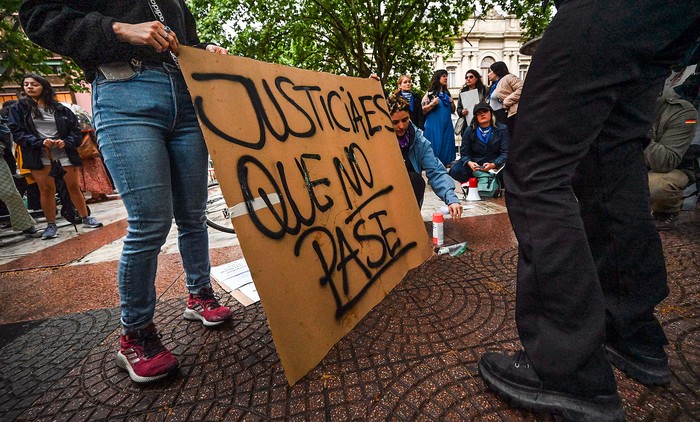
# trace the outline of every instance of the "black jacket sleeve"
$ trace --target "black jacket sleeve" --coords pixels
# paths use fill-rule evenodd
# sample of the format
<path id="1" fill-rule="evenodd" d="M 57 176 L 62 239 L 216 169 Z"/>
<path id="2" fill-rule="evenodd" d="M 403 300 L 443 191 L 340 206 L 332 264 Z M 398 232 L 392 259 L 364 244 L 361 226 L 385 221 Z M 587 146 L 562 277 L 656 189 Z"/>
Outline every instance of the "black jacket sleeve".
<path id="1" fill-rule="evenodd" d="M 8 125 L 13 135 L 14 141 L 19 145 L 26 148 L 38 149 L 40 150 L 43 146 L 43 139 L 35 135 L 34 131 L 29 127 L 27 125 L 24 110 L 20 104 L 15 104 L 9 109 L 8 121 Z"/>
<path id="2" fill-rule="evenodd" d="M 65 129 L 66 134 L 63 139 L 66 144 L 66 148 L 73 149 L 77 149 L 82 142 L 82 133 L 80 129 L 80 125 L 76 115 L 69 109 L 65 108 L 65 112 L 63 113 L 66 117 L 66 123 L 67 127 Z"/>
<path id="3" fill-rule="evenodd" d="M 84 63 L 107 63 L 117 61 L 129 56 L 134 47 L 118 40 L 112 29 L 112 24 L 117 20 L 113 17 L 107 16 L 95 11 L 97 1 L 45 0 L 27 0 L 20 5 L 19 16 L 23 27 L 30 40 L 54 52 L 71 57 L 79 64 Z"/>
<path id="4" fill-rule="evenodd" d="M 71 57 L 86 73 L 86 77 L 91 81 L 91 74 L 102 64 L 117 62 L 124 62 L 135 59 L 153 63 L 170 61 L 170 54 L 166 52 L 157 52 L 150 46 L 139 46 L 120 41 L 111 27 L 116 22 L 135 24 L 157 20 L 147 1 L 100 1 L 54 0 L 25 0 L 20 7 L 19 17 L 26 34 L 31 40 L 45 48 L 65 56 Z M 170 0 L 158 2 L 166 24 L 176 33 L 180 44 L 190 46 L 204 48 L 206 43 L 202 44 L 197 36 L 195 20 L 183 0 Z"/>

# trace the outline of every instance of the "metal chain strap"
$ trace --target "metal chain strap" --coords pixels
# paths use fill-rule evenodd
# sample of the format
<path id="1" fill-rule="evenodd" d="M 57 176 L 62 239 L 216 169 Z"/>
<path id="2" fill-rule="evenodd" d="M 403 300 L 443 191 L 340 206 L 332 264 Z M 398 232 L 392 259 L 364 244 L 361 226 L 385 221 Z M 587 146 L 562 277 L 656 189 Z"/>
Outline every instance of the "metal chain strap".
<path id="1" fill-rule="evenodd" d="M 166 32 L 170 32 L 170 29 L 166 23 L 163 14 L 156 1 L 157 0 L 148 0 L 149 5 L 154 15 L 166 28 Z M 176 55 L 170 50 L 169 51 L 170 55 L 178 69 L 180 68 L 179 62 Z"/>

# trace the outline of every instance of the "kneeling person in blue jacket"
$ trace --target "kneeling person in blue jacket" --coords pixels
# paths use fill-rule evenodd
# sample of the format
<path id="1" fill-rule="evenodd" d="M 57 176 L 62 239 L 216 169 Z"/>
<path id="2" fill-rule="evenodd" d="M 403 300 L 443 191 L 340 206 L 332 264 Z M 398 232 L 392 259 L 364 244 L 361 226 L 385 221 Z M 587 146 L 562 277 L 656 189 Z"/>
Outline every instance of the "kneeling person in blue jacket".
<path id="1" fill-rule="evenodd" d="M 441 162 L 435 157 L 429 141 L 423 136 L 423 132 L 410 121 L 410 104 L 403 98 L 398 96 L 390 95 L 387 101 L 390 116 L 406 167 L 419 207 L 422 206 L 425 188 L 425 182 L 422 175 L 424 170 L 433 190 L 437 196 L 447 204 L 451 217 L 456 220 L 460 219 L 462 212 L 462 206 L 454 191 L 455 187 L 454 182 Z"/>

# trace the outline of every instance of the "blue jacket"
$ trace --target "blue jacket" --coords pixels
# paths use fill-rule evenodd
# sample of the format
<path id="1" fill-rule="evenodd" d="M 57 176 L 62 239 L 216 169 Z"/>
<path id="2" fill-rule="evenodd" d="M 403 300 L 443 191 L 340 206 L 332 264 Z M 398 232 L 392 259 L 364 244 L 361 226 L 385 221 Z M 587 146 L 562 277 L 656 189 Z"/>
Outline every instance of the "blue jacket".
<path id="1" fill-rule="evenodd" d="M 449 176 L 445 167 L 435 156 L 430 143 L 423 135 L 423 132 L 412 123 L 409 129 L 409 136 L 413 141 L 409 151 L 409 158 L 415 171 L 419 173 L 425 170 L 428 181 L 436 195 L 447 205 L 460 202 L 454 191 L 455 187 L 455 183 L 451 176 Z"/>
<path id="2" fill-rule="evenodd" d="M 465 166 L 468 161 L 473 161 L 479 164 L 490 162 L 494 164 L 498 167 L 502 166 L 506 161 L 509 147 L 509 134 L 507 126 L 498 122 L 487 144 L 480 141 L 471 126 L 467 127 L 464 132 L 460 149 L 460 160 Z"/>

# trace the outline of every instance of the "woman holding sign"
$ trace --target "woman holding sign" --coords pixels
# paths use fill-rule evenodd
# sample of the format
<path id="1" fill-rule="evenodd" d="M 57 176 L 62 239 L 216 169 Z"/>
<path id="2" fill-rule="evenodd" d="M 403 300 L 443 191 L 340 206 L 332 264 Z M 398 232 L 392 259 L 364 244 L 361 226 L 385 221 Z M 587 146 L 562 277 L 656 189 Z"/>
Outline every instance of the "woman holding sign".
<path id="1" fill-rule="evenodd" d="M 468 123 L 471 119 L 469 116 L 469 107 L 465 107 L 462 100 L 462 93 L 474 90 L 476 90 L 478 99 L 477 103 L 484 102 L 487 94 L 487 89 L 482 81 L 482 77 L 479 72 L 474 69 L 469 69 L 465 75 L 465 84 L 460 91 L 460 97 L 458 98 L 457 109 L 457 113 L 458 117 L 463 117 Z"/>
<path id="2" fill-rule="evenodd" d="M 231 311 L 217 302 L 211 287 L 207 229 L 204 213 L 207 196 L 207 150 L 183 76 L 180 72 L 176 56 L 180 45 L 195 46 L 215 53 L 228 54 L 224 48 L 199 42 L 193 17 L 182 0 L 155 0 L 136 2 L 102 2 L 27 0 L 20 7 L 20 19 L 26 33 L 31 40 L 48 49 L 71 58 L 84 70 L 86 79 L 92 83 L 94 122 L 101 153 L 127 210 L 129 225 L 118 270 L 118 281 L 121 303 L 121 346 L 115 361 L 136 382 L 155 381 L 178 371 L 179 362 L 163 345 L 153 322 L 156 300 L 155 280 L 158 255 L 170 229 L 173 215 L 178 227 L 178 239 L 189 297 L 184 317 L 211 326 L 220 324 L 231 317 Z"/>

